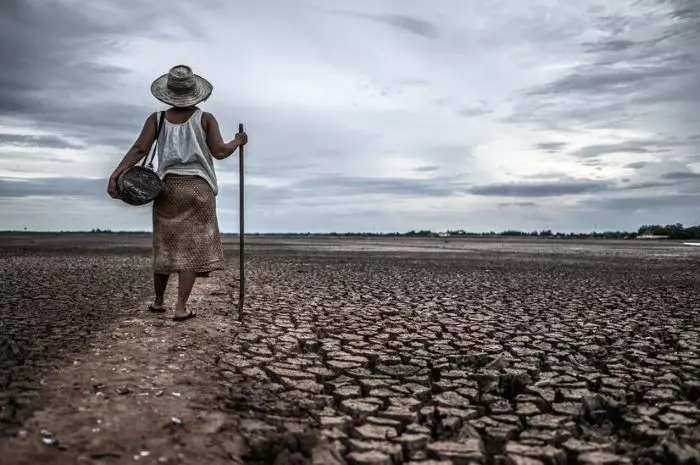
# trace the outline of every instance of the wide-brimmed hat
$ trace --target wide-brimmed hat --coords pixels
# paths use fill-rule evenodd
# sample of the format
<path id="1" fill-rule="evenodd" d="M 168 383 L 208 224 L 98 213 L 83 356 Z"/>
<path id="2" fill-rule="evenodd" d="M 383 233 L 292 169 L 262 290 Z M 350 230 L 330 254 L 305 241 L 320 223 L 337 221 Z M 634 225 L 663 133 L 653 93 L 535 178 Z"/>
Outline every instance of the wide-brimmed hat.
<path id="1" fill-rule="evenodd" d="M 213 86 L 207 80 L 200 76 L 193 73 L 191 67 L 184 65 L 178 65 L 171 68 L 169 73 L 165 74 L 154 80 L 151 86 L 151 92 L 158 100 L 176 107 L 185 107 L 195 105 L 207 99 L 212 92 Z"/>

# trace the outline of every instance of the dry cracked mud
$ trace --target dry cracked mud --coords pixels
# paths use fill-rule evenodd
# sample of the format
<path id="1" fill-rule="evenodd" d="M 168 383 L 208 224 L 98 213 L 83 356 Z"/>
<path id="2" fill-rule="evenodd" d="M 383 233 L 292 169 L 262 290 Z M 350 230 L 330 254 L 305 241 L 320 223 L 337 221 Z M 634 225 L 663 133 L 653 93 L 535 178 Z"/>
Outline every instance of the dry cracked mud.
<path id="1" fill-rule="evenodd" d="M 697 258 L 676 246 L 640 248 L 614 243 L 591 250 L 585 242 L 576 245 L 584 252 L 563 255 L 555 246 L 542 250 L 502 248 L 500 243 L 432 254 L 428 240 L 423 251 L 401 252 L 401 242 L 386 241 L 392 252 L 344 251 L 340 241 L 333 250 L 315 250 L 312 242 L 253 242 L 247 266 L 248 288 L 244 321 L 230 323 L 202 356 L 210 357 L 200 373 L 211 378 L 211 404 L 226 414 L 245 443 L 245 463 L 453 464 L 700 464 L 700 301 Z M 3 330 L 1 337 L 3 371 L 27 374 L 5 380 L 2 409 L 5 425 L 20 422 L 40 401 L 40 372 L 58 364 L 62 351 L 79 350 L 84 338 L 99 338 L 102 319 L 90 309 L 126 306 L 148 289 L 128 272 L 145 263 L 123 251 L 116 255 L 67 259 L 62 269 L 91 269 L 101 286 L 67 294 L 76 298 L 77 304 L 52 307 L 52 316 L 30 311 L 42 275 L 67 275 L 50 271 L 60 263 L 20 254 L 1 258 L 12 266 L 11 285 L 2 284 Z M 234 259 L 229 269 L 213 278 L 221 289 L 237 279 Z M 61 332 L 40 328 L 68 320 Z M 64 295 L 60 284 L 46 290 L 47 295 Z M 39 332 L 25 322 L 27 315 L 38 322 Z M 119 286 L 113 285 L 114 274 L 121 276 Z M 80 303 L 81 294 L 94 305 Z M 74 327 L 86 328 L 83 337 Z"/>

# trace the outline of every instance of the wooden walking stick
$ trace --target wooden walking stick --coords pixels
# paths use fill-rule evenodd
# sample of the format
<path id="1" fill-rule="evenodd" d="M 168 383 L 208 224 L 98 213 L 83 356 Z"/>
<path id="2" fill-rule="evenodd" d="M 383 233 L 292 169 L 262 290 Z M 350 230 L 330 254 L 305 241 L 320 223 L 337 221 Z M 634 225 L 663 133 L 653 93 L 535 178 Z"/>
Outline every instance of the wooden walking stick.
<path id="1" fill-rule="evenodd" d="M 245 292 L 244 256 L 244 147 L 242 144 L 239 149 L 239 289 L 238 312 L 238 321 L 242 321 L 243 317 L 243 312 Z M 239 133 L 244 131 L 242 123 L 239 123 Z"/>

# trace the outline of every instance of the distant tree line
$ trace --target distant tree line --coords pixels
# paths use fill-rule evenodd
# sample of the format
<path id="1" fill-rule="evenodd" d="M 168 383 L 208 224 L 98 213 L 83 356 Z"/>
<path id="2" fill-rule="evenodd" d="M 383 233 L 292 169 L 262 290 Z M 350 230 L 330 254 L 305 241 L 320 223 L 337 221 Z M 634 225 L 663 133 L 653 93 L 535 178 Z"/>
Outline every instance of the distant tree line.
<path id="1" fill-rule="evenodd" d="M 562 232 L 554 232 L 550 229 L 528 231 L 513 230 L 481 232 L 470 232 L 462 229 L 439 232 L 434 232 L 430 230 L 413 230 L 401 233 L 397 232 L 384 233 L 368 232 L 324 233 L 300 232 L 272 233 L 245 233 L 248 236 L 287 237 L 474 237 L 529 237 L 571 239 L 591 238 L 600 239 L 632 239 L 642 236 L 660 237 L 677 240 L 700 239 L 700 225 L 685 227 L 679 223 L 666 225 L 643 225 L 636 231 L 609 231 L 584 233 Z M 128 234 L 132 235 L 151 234 L 147 231 L 114 231 L 107 229 L 96 228 L 89 231 L 83 231 L 83 233 L 96 234 Z M 72 234 L 76 231 L 55 231 L 47 234 Z M 0 231 L 0 233 L 13 234 L 20 231 Z M 32 234 L 44 234 L 25 230 L 24 232 Z M 224 233 L 228 236 L 237 236 L 237 233 Z"/>
<path id="2" fill-rule="evenodd" d="M 668 236 L 669 239 L 700 239 L 700 225 L 685 227 L 679 223 L 662 226 L 663 225 L 644 225 L 639 228 L 638 234 L 641 235 Z"/>

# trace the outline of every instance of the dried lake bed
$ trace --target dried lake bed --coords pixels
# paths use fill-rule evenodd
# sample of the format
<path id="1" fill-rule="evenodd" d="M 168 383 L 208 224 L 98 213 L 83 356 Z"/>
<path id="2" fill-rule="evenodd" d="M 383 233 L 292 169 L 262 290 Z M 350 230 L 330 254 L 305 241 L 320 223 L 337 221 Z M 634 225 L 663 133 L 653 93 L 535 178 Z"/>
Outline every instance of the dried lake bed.
<path id="1" fill-rule="evenodd" d="M 698 463 L 700 407 L 700 249 L 669 242 L 566 240 L 291 238 L 247 238 L 247 288 L 244 320 L 236 321 L 237 238 L 226 237 L 230 268 L 205 281 L 194 301 L 199 317 L 181 325 L 144 311 L 151 293 L 149 236 L 108 235 L 20 235 L 1 238 L 0 257 L 0 452 L 14 454 L 14 463 L 116 463 L 139 456 L 140 463 L 198 463 L 211 448 L 224 447 L 228 458 L 206 458 L 207 463 L 340 463 L 371 464 L 417 463 L 542 464 Z M 222 419 L 219 428 L 176 432 L 144 424 L 144 433 L 162 438 L 141 457 L 144 439 L 137 443 L 117 426 L 79 435 L 68 410 L 58 410 L 86 395 L 92 377 L 101 402 L 83 407 L 98 416 L 118 403 L 151 409 L 176 381 L 164 378 L 144 384 L 144 377 L 173 370 L 171 356 L 193 361 L 176 369 L 192 378 L 192 396 L 155 409 L 165 422 L 173 416 L 161 409 L 182 407 Z M 129 347 L 149 346 L 148 368 L 129 367 L 130 378 L 116 379 L 119 369 L 101 371 L 121 334 L 129 333 L 130 343 L 120 348 L 119 357 L 132 358 Z M 65 373 L 81 380 L 80 367 L 90 366 L 85 388 L 56 390 L 55 385 L 68 382 Z M 206 445 L 225 431 L 235 433 L 235 446 Z M 41 440 L 40 428 L 50 429 L 64 447 Z M 190 422 L 204 421 L 198 412 Z"/>

